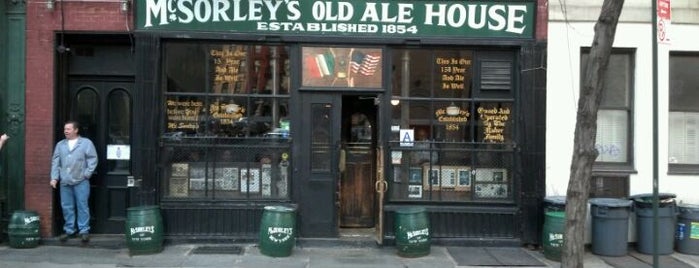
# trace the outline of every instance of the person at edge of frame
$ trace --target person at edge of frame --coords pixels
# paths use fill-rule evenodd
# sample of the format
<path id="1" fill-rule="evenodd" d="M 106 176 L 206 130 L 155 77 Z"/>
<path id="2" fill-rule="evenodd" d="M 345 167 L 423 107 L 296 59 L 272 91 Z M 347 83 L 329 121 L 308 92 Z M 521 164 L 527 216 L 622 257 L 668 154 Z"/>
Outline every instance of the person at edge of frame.
<path id="1" fill-rule="evenodd" d="M 1 150 L 3 146 L 10 137 L 6 134 L 2 134 L 0 137 L 0 150 Z"/>
<path id="2" fill-rule="evenodd" d="M 90 217 L 88 203 L 90 192 L 90 184 L 89 179 L 97 167 L 98 159 L 95 147 L 90 139 L 78 135 L 79 127 L 79 123 L 75 121 L 67 121 L 64 125 L 64 131 L 65 138 L 57 143 L 55 147 L 51 163 L 51 178 L 50 185 L 55 189 L 60 183 L 60 191 L 61 205 L 65 222 L 63 229 L 65 232 L 58 237 L 61 242 L 66 242 L 69 238 L 75 237 L 77 233 L 84 244 L 90 241 L 89 232 L 90 228 L 89 223 Z M 77 213 L 77 231 L 76 228 L 76 211 Z"/>

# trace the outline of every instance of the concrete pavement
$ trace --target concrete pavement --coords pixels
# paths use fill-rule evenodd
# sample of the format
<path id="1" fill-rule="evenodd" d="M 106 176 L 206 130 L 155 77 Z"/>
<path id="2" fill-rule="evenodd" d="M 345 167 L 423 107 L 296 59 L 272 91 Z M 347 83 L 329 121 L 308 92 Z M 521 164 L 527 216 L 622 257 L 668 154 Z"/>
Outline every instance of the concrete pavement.
<path id="1" fill-rule="evenodd" d="M 284 268 L 311 267 L 333 268 L 338 267 L 387 267 L 406 268 L 467 267 L 514 267 L 512 266 L 492 266 L 474 265 L 461 267 L 447 247 L 433 245 L 428 256 L 416 258 L 404 258 L 397 255 L 395 247 L 389 246 L 379 247 L 317 246 L 295 246 L 290 257 L 273 258 L 261 254 L 256 244 L 176 244 L 166 245 L 160 254 L 130 256 L 128 249 L 117 244 L 112 247 L 90 245 L 84 246 L 77 241 L 70 241 L 64 245 L 53 241 L 48 241 L 35 248 L 25 249 L 10 248 L 5 244 L 0 245 L 0 267 L 26 268 L 47 267 L 215 267 L 234 267 L 249 268 L 280 267 Z M 652 267 L 647 261 L 652 260 L 652 256 L 639 254 L 632 250 L 628 256 L 611 258 L 598 256 L 590 253 L 585 254 L 585 267 Z M 676 253 L 663 257 L 660 267 L 699 267 L 699 256 Z M 539 250 L 521 249 L 527 254 L 541 263 L 535 266 L 515 266 L 520 267 L 560 267 L 560 263 L 547 260 Z"/>

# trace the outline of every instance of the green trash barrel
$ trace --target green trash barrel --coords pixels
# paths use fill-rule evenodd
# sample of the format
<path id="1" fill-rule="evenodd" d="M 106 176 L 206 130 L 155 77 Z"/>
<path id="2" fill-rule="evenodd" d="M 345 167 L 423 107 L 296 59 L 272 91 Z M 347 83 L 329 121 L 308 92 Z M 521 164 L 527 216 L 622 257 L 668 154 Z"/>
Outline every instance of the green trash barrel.
<path id="1" fill-rule="evenodd" d="M 21 210 L 19 211 L 15 211 L 11 217 L 8 226 L 9 246 L 13 248 L 32 248 L 37 247 L 40 241 L 40 236 L 39 232 L 40 226 L 40 218 L 36 211 L 29 211 Z"/>
<path id="2" fill-rule="evenodd" d="M 263 212 L 260 225 L 259 240 L 259 249 L 262 254 L 272 257 L 283 257 L 290 256 L 296 240 L 296 209 L 291 207 L 281 206 L 265 206 Z"/>
<path id="3" fill-rule="evenodd" d="M 565 227 L 565 211 L 549 211 L 545 213 L 545 222 L 543 228 L 542 238 L 544 255 L 547 259 L 560 262 L 561 260 L 561 252 L 563 247 Z"/>
<path id="4" fill-rule="evenodd" d="M 138 207 L 132 207 L 127 209 L 127 219 L 125 231 L 126 237 L 126 241 L 130 254 L 134 255 L 160 253 L 163 248 L 163 224 L 159 206 L 140 206 Z"/>
<path id="5" fill-rule="evenodd" d="M 396 244 L 399 256 L 406 257 L 419 257 L 429 255 L 431 248 L 430 226 L 428 216 L 424 207 L 406 207 L 398 209 L 395 213 L 394 228 L 396 240 Z"/>
<path id="6" fill-rule="evenodd" d="M 672 254 L 674 250 L 675 231 L 677 216 L 677 206 L 675 200 L 676 195 L 668 193 L 659 193 L 658 198 L 659 202 L 658 207 L 658 231 L 657 254 L 662 255 Z M 636 229 L 637 251 L 644 254 L 653 254 L 654 241 L 653 228 L 654 217 L 653 210 L 652 193 L 631 196 L 630 199 L 634 201 L 634 209 L 636 213 Z"/>
<path id="7" fill-rule="evenodd" d="M 699 255 L 699 205 L 684 204 L 679 206 L 679 212 L 677 224 L 676 243 L 676 251 L 686 254 Z"/>

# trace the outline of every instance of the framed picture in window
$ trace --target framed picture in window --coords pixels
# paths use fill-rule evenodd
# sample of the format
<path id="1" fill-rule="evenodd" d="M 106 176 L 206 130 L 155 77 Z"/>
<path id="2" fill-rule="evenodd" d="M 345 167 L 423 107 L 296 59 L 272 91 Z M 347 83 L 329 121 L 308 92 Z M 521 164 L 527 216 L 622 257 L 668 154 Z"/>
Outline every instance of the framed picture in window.
<path id="1" fill-rule="evenodd" d="M 508 177 L 507 170 L 502 168 L 479 168 L 475 170 L 475 181 L 480 182 L 508 182 Z"/>
<path id="2" fill-rule="evenodd" d="M 251 168 L 249 169 L 240 169 L 240 192 L 259 193 L 260 191 L 260 168 Z"/>
<path id="3" fill-rule="evenodd" d="M 422 185 L 409 185 L 408 188 L 408 197 L 411 198 L 422 198 Z"/>
<path id="4" fill-rule="evenodd" d="M 427 164 L 423 166 L 423 185 L 424 189 L 439 190 L 440 188 L 440 166 Z"/>
<path id="5" fill-rule="evenodd" d="M 189 168 L 189 188 L 194 191 L 203 190 L 206 184 L 206 165 L 203 163 L 192 163 Z"/>
<path id="6" fill-rule="evenodd" d="M 171 166 L 171 176 L 174 177 L 188 177 L 189 175 L 189 164 L 187 163 L 172 163 Z"/>
<path id="7" fill-rule="evenodd" d="M 187 177 L 173 177 L 170 179 L 169 190 L 169 196 L 172 197 L 187 197 L 188 195 L 189 190 L 188 179 Z"/>
<path id="8" fill-rule="evenodd" d="M 441 166 L 441 184 L 440 186 L 444 188 L 452 188 L 456 186 L 457 180 L 457 167 L 455 166 Z"/>
<path id="9" fill-rule="evenodd" d="M 423 177 L 422 172 L 423 174 L 422 168 L 416 167 L 418 168 L 412 167 L 409 170 L 409 183 L 412 184 L 421 184 L 423 180 Z"/>
<path id="10" fill-rule="evenodd" d="M 239 172 L 237 167 L 228 166 L 226 167 L 217 167 L 215 171 L 215 175 L 216 187 L 214 187 L 218 190 L 230 191 L 239 189 Z"/>
<path id="11" fill-rule="evenodd" d="M 465 191 L 470 191 L 471 181 L 471 170 L 467 167 L 462 167 L 458 169 L 457 170 L 457 179 L 456 190 Z"/>

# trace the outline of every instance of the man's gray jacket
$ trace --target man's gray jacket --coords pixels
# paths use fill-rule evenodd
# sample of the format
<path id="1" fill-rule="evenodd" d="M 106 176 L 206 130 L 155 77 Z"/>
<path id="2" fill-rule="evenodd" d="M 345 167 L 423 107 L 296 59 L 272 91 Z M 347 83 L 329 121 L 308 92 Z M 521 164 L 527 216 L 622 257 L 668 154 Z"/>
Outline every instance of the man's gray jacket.
<path id="1" fill-rule="evenodd" d="M 89 179 L 97 167 L 98 159 L 94 145 L 88 138 L 79 137 L 72 151 L 69 148 L 68 140 L 64 139 L 57 143 L 55 147 L 52 159 L 51 176 L 52 180 L 58 179 L 61 184 L 73 185 L 77 184 L 86 179 Z"/>

